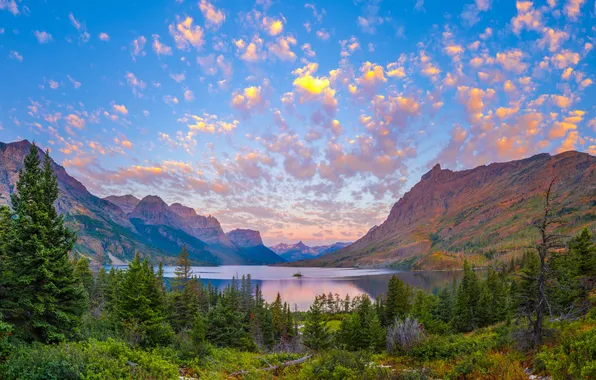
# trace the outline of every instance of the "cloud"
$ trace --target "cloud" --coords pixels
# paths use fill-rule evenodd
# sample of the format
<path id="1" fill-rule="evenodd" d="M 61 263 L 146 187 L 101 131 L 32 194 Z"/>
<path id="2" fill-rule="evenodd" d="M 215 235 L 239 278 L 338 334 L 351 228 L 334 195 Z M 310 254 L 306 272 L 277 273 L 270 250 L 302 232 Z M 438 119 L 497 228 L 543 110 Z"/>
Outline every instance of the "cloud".
<path id="1" fill-rule="evenodd" d="M 291 51 L 291 46 L 296 44 L 297 42 L 295 38 L 291 36 L 286 37 L 278 37 L 275 43 L 268 44 L 268 48 L 269 52 L 283 61 L 294 61 L 296 58 L 296 54 Z"/>
<path id="2" fill-rule="evenodd" d="M 146 55 L 144 48 L 147 41 L 147 40 L 143 35 L 132 41 L 132 51 L 131 53 L 133 57 L 133 61 L 136 57 L 142 57 Z"/>
<path id="3" fill-rule="evenodd" d="M 0 0 L 0 10 L 6 10 L 13 14 L 15 16 L 17 16 L 20 12 L 18 8 L 18 6 L 15 0 Z"/>
<path id="4" fill-rule="evenodd" d="M 226 18 L 224 14 L 219 10 L 215 8 L 212 4 L 205 0 L 200 0 L 199 4 L 198 4 L 201 11 L 204 17 L 206 22 L 205 26 L 210 29 L 216 30 L 222 25 Z"/>
<path id="5" fill-rule="evenodd" d="M 324 41 L 328 40 L 330 37 L 330 35 L 324 28 L 319 30 L 316 33 L 317 38 L 318 38 Z"/>
<path id="6" fill-rule="evenodd" d="M 255 62 L 264 59 L 266 56 L 262 50 L 263 44 L 263 40 L 257 35 L 255 35 L 252 40 L 248 43 L 242 39 L 234 40 L 234 43 L 237 48 L 238 52 L 241 53 L 240 58 L 245 61 L 250 62 Z"/>
<path id="7" fill-rule="evenodd" d="M 140 91 L 145 89 L 147 84 L 143 81 L 137 78 L 134 73 L 130 72 L 127 72 L 126 76 L 126 80 L 128 84 L 132 89 L 133 94 L 138 97 L 141 97 L 142 95 Z"/>
<path id="8" fill-rule="evenodd" d="M 40 31 L 36 30 L 35 32 L 34 30 L 34 34 L 40 44 L 42 44 L 47 43 L 52 41 L 52 35 L 44 31 Z"/>
<path id="9" fill-rule="evenodd" d="M 108 34 L 104 32 L 103 32 L 99 34 L 99 39 L 102 41 L 106 42 L 110 40 L 110 38 Z"/>
<path id="10" fill-rule="evenodd" d="M 231 104 L 233 108 L 250 113 L 254 111 L 262 111 L 266 103 L 260 86 L 251 86 L 246 88 L 241 92 L 235 92 L 233 95 Z"/>
<path id="11" fill-rule="evenodd" d="M 187 17 L 182 21 L 178 18 L 177 23 L 169 24 L 169 31 L 175 41 L 177 48 L 181 50 L 188 50 L 193 46 L 197 51 L 204 45 L 204 31 L 199 25 L 193 25 L 193 18 Z"/>
<path id="12" fill-rule="evenodd" d="M 527 69 L 528 65 L 527 63 L 523 62 L 524 56 L 523 52 L 518 49 L 512 49 L 502 53 L 497 53 L 496 58 L 496 62 L 500 64 L 505 70 L 515 72 L 513 73 L 519 74 L 523 73 Z"/>
<path id="13" fill-rule="evenodd" d="M 540 11 L 533 8 L 533 2 L 529 1 L 517 1 L 516 6 L 518 14 L 511 21 L 514 34 L 519 35 L 524 29 L 536 31 L 541 31 L 543 23 L 542 18 L 542 14 Z"/>
<path id="14" fill-rule="evenodd" d="M 239 124 L 239 120 L 233 120 L 229 122 L 219 119 L 216 115 L 205 113 L 200 115 L 187 114 L 178 120 L 178 122 L 185 123 L 189 129 L 189 139 L 199 133 L 230 133 L 234 131 Z"/>
<path id="15" fill-rule="evenodd" d="M 265 31 L 270 35 L 272 36 L 276 36 L 280 34 L 283 30 L 285 20 L 283 18 L 281 19 L 277 19 L 268 17 L 264 17 L 262 20 L 262 26 Z"/>
<path id="16" fill-rule="evenodd" d="M 372 96 L 378 89 L 381 85 L 387 82 L 384 71 L 382 66 L 366 61 L 360 68 L 361 76 L 355 80 L 356 82 L 363 90 L 368 96 Z"/>
<path id="17" fill-rule="evenodd" d="M 87 32 L 85 24 L 76 19 L 72 12 L 68 14 L 68 16 L 71 23 L 75 28 L 76 30 L 80 32 L 80 40 L 84 43 L 88 42 L 91 35 Z"/>
<path id="18" fill-rule="evenodd" d="M 568 67 L 576 65 L 580 59 L 580 55 L 577 53 L 570 50 L 563 50 L 563 51 L 554 55 L 551 59 L 551 61 L 556 68 L 560 69 L 564 69 Z"/>
<path id="19" fill-rule="evenodd" d="M 113 107 L 114 111 L 120 113 L 120 114 L 125 116 L 128 115 L 128 109 L 123 105 L 114 104 Z"/>
<path id="20" fill-rule="evenodd" d="M 554 52 L 558 51 L 562 44 L 569 38 L 569 34 L 567 32 L 559 30 L 555 30 L 551 28 L 544 28 L 542 32 L 543 36 L 538 42 L 538 46 L 544 48 L 548 48 L 549 52 Z"/>
<path id="21" fill-rule="evenodd" d="M 77 115 L 73 114 L 70 114 L 65 117 L 69 126 L 79 129 L 83 129 L 85 126 L 85 120 Z"/>
<path id="22" fill-rule="evenodd" d="M 58 82 L 51 80 L 49 80 L 48 83 L 51 89 L 55 89 L 59 88 L 60 84 Z"/>
<path id="23" fill-rule="evenodd" d="M 189 102 L 193 101 L 195 98 L 194 93 L 190 90 L 185 90 L 183 95 L 186 101 Z"/>
<path id="24" fill-rule="evenodd" d="M 9 56 L 10 60 L 11 59 L 17 60 L 21 62 L 23 61 L 23 56 L 21 55 L 16 51 L 10 51 Z"/>
<path id="25" fill-rule="evenodd" d="M 71 83 L 72 83 L 74 88 L 77 89 L 82 86 L 81 82 L 78 81 L 73 78 L 69 75 L 67 75 L 67 77 Z"/>
<path id="26" fill-rule="evenodd" d="M 161 37 L 157 34 L 153 34 L 152 36 L 153 40 L 153 44 L 152 44 L 155 54 L 159 56 L 166 55 L 172 55 L 172 48 L 160 42 L 159 38 Z"/>
<path id="27" fill-rule="evenodd" d="M 567 0 L 567 1 L 563 9 L 564 14 L 566 15 L 568 19 L 572 21 L 576 21 L 581 14 L 581 8 L 586 0 Z"/>

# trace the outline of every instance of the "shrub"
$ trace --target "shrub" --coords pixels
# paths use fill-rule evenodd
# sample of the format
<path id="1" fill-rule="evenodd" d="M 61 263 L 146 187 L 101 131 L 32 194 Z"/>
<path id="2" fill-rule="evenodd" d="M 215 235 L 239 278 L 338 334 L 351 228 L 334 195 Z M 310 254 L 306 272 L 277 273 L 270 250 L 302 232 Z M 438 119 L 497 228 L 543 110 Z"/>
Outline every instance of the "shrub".
<path id="1" fill-rule="evenodd" d="M 394 324 L 387 329 L 387 352 L 405 352 L 416 345 L 422 342 L 426 337 L 426 335 L 421 324 L 415 318 L 407 317 L 402 321 L 397 319 Z"/>
<path id="2" fill-rule="evenodd" d="M 178 366 L 169 362 L 162 356 L 154 352 L 131 349 L 126 343 L 110 339 L 104 342 L 93 341 L 76 343 L 65 343 L 57 345 L 44 345 L 24 346 L 9 356 L 1 371 L 6 379 L 33 380 L 92 379 L 145 378 L 165 379 L 178 377 Z"/>
<path id="3" fill-rule="evenodd" d="M 391 377 L 389 369 L 372 362 L 372 357 L 370 353 L 366 351 L 356 352 L 351 352 L 340 350 L 331 350 L 309 363 L 304 365 L 300 373 L 300 379 L 317 380 L 365 380 L 388 379 Z"/>
<path id="4" fill-rule="evenodd" d="M 583 378 L 596 378 L 596 329 L 591 328 L 589 331 L 582 332 L 575 336 L 571 335 L 564 338 L 563 342 L 559 345 L 549 348 L 544 348 L 537 356 L 537 367 L 545 369 L 554 379 Z"/>

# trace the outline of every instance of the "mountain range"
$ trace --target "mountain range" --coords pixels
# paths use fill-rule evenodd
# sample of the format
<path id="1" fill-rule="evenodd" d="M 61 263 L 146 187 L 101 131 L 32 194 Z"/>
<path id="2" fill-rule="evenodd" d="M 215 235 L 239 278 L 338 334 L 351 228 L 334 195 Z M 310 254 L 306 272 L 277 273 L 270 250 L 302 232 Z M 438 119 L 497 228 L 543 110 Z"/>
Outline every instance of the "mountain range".
<path id="1" fill-rule="evenodd" d="M 338 250 L 351 244 L 352 243 L 339 242 L 329 245 L 309 247 L 300 241 L 294 245 L 282 243 L 269 248 L 288 262 L 306 260 L 321 256 Z"/>
<path id="2" fill-rule="evenodd" d="M 122 264 L 131 259 L 137 251 L 145 256 L 172 264 L 183 246 L 187 247 L 191 260 L 198 265 L 243 264 L 270 264 L 284 262 L 282 258 L 263 245 L 259 232 L 250 230 L 236 230 L 225 233 L 216 217 L 198 215 L 194 209 L 178 203 L 167 205 L 160 197 L 148 195 L 141 200 L 132 195 L 110 196 L 103 199 L 92 194 L 79 182 L 68 174 L 62 166 L 52 162 L 52 166 L 58 180 L 59 188 L 59 196 L 56 206 L 59 212 L 64 215 L 67 226 L 76 232 L 78 238 L 74 250 L 98 263 Z M 8 144 L 0 143 L 0 204 L 8 204 L 18 178 L 18 171 L 23 165 L 24 158 L 29 152 L 31 145 L 27 140 Z"/>
<path id="3" fill-rule="evenodd" d="M 387 266 L 420 269 L 445 269 L 461 267 L 464 258 L 478 265 L 484 265 L 493 259 L 508 260 L 526 250 L 537 240 L 537 230 L 532 226 L 543 210 L 543 194 L 550 181 L 554 179 L 554 201 L 556 216 L 560 221 L 558 232 L 570 237 L 584 227 L 596 230 L 596 157 L 583 153 L 568 151 L 557 155 L 541 154 L 515 161 L 480 166 L 470 170 L 454 171 L 435 166 L 393 206 L 387 218 L 381 225 L 373 227 L 361 238 L 349 246 L 336 251 L 298 264 L 308 266 L 368 267 Z"/>

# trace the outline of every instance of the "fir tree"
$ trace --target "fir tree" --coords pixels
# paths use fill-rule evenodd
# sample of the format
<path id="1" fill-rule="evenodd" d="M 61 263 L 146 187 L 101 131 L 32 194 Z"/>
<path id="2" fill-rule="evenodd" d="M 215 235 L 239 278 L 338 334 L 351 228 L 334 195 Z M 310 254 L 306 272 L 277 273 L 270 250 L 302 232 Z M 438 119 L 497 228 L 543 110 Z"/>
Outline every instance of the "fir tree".
<path id="1" fill-rule="evenodd" d="M 85 291 L 73 274 L 73 266 L 68 257 L 76 239 L 74 234 L 65 227 L 63 217 L 57 213 L 54 204 L 58 197 L 58 184 L 52 169 L 50 155 L 46 152 L 42 168 L 36 145 L 32 144 L 29 154 L 25 157 L 24 168 L 20 170 L 15 194 L 10 197 L 14 215 L 6 239 L 2 286 L 4 293 L 0 309 L 3 313 L 6 321 L 18 327 L 18 331 L 25 340 L 40 340 L 48 342 L 62 341 L 76 332 L 80 322 L 80 317 L 87 307 Z"/>
<path id="2" fill-rule="evenodd" d="M 76 262 L 74 268 L 74 273 L 73 271 L 74 277 L 78 279 L 79 283 L 83 286 L 89 295 L 91 295 L 93 288 L 94 284 L 94 280 L 93 273 L 89 266 L 89 260 L 84 257 L 80 257 Z"/>
<path id="3" fill-rule="evenodd" d="M 479 323 L 477 310 L 480 293 L 477 276 L 467 261 L 464 261 L 464 272 L 463 277 L 457 292 L 454 308 L 454 326 L 458 331 L 467 332 L 472 330 L 478 327 Z"/>
<path id="4" fill-rule="evenodd" d="M 176 277 L 172 280 L 172 284 L 171 288 L 174 290 L 182 290 L 185 286 L 187 282 L 191 279 L 192 275 L 192 265 L 188 253 L 186 246 L 183 246 L 181 251 L 178 257 L 177 266 L 174 271 Z"/>
<path id="5" fill-rule="evenodd" d="M 404 318 L 409 311 L 411 306 L 410 302 L 412 291 L 409 285 L 406 284 L 400 279 L 397 276 L 393 275 L 390 280 L 388 285 L 388 289 L 385 302 L 386 323 L 392 324 L 396 318 Z"/>
<path id="6" fill-rule="evenodd" d="M 323 311 L 324 303 L 327 301 L 322 297 L 317 297 L 306 314 L 305 324 L 303 330 L 303 344 L 312 350 L 319 351 L 331 347 L 331 334 L 324 318 Z"/>
<path id="7" fill-rule="evenodd" d="M 126 271 L 120 284 L 118 304 L 117 310 L 119 319 L 122 323 L 131 343 L 136 343 L 146 346 L 152 346 L 169 342 L 172 335 L 171 328 L 165 321 L 163 298 L 153 268 L 147 260 L 141 261 L 139 254 L 137 253 Z"/>

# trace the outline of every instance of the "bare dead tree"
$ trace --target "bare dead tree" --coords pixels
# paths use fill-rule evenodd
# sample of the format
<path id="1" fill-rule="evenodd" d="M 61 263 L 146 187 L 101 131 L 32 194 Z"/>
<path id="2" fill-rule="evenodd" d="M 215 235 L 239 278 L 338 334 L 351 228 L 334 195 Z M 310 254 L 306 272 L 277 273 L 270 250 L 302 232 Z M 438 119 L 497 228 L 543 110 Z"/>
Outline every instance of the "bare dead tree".
<path id="1" fill-rule="evenodd" d="M 537 300 L 534 312 L 535 318 L 532 328 L 533 343 L 536 347 L 542 342 L 544 319 L 547 310 L 550 314 L 550 306 L 548 301 L 546 285 L 549 271 L 549 262 L 552 252 L 565 246 L 563 240 L 564 236 L 553 232 L 556 227 L 560 225 L 561 221 L 555 215 L 553 208 L 554 185 L 557 179 L 553 177 L 544 193 L 544 201 L 542 215 L 534 224 L 540 234 L 540 239 L 534 247 L 537 250 L 539 258 L 539 264 L 537 282 Z"/>

